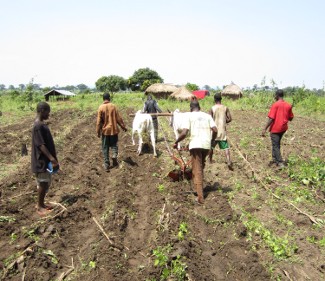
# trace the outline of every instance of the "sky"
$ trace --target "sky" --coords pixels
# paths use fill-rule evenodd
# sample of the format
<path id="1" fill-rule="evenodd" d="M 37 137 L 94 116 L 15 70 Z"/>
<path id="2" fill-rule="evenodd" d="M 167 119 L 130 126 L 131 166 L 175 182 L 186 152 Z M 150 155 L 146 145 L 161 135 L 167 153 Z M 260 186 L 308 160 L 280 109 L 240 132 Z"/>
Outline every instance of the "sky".
<path id="1" fill-rule="evenodd" d="M 0 0 L 0 84 L 11 85 L 27 84 L 31 81 L 45 87 L 85 84 L 92 87 L 101 76 L 117 75 L 127 79 L 138 69 L 147 67 L 158 72 L 164 82 L 179 85 L 193 83 L 200 86 L 221 87 L 233 82 L 242 87 L 251 87 L 255 84 L 260 85 L 264 77 L 267 86 L 273 78 L 278 87 L 299 86 L 322 89 L 325 81 L 325 1 L 319 0 L 133 0 Z"/>

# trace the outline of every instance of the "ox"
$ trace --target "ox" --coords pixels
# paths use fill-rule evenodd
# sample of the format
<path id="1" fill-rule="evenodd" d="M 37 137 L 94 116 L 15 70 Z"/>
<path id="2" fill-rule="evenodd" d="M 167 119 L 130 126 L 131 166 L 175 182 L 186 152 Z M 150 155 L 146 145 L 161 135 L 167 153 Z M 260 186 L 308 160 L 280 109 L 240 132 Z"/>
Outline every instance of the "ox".
<path id="1" fill-rule="evenodd" d="M 138 154 L 139 155 L 140 155 L 142 151 L 142 147 L 143 143 L 142 134 L 146 133 L 151 136 L 150 137 L 154 153 L 154 156 L 157 157 L 157 155 L 155 145 L 154 127 L 152 118 L 150 114 L 145 114 L 143 113 L 139 110 L 136 114 L 133 121 L 132 130 L 132 142 L 135 146 L 134 135 L 137 131 L 139 139 Z"/>
<path id="2" fill-rule="evenodd" d="M 173 114 L 170 120 L 170 126 L 173 128 L 176 140 L 177 140 L 179 136 L 183 129 L 183 123 L 188 117 L 188 112 L 183 113 L 178 110 L 180 109 L 176 109 L 173 113 Z M 182 148 L 181 147 L 180 143 L 178 143 L 178 149 Z"/>

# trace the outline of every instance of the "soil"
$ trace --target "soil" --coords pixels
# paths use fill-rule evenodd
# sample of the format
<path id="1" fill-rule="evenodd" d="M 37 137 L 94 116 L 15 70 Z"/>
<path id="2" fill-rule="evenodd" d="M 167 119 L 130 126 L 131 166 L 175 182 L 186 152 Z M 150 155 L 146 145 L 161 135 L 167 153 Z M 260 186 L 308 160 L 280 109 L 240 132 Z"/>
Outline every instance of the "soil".
<path id="1" fill-rule="evenodd" d="M 276 260 L 270 250 L 261 243 L 256 243 L 261 238 L 256 234 L 250 237 L 241 217 L 244 211 L 252 213 L 281 236 L 285 235 L 286 227 L 275 222 L 273 206 L 267 203 L 274 200 L 269 191 L 290 184 L 286 170 L 279 171 L 267 165 L 270 160 L 271 146 L 269 138 L 259 137 L 265 120 L 259 113 L 244 111 L 233 111 L 233 121 L 228 128 L 234 169 L 228 170 L 224 156 L 218 149 L 214 154 L 214 163 L 205 165 L 205 202 L 203 206 L 196 203 L 191 182 L 186 180 L 178 182 L 171 181 L 166 174 L 177 167 L 167 151 L 166 144 L 171 147 L 174 138 L 166 119 L 161 119 L 164 135 L 161 130 L 157 147 L 158 157 L 154 158 L 150 144 L 145 145 L 142 155 L 138 155 L 131 141 L 130 131 L 119 133 L 119 166 L 104 172 L 100 144 L 95 132 L 96 115 L 74 110 L 65 110 L 51 114 L 49 127 L 55 139 L 61 171 L 53 177 L 53 182 L 46 199 L 56 207 L 47 217 L 40 217 L 35 210 L 37 195 L 35 180 L 30 170 L 30 151 L 32 118 L 28 118 L 16 124 L 0 127 L 0 190 L 1 194 L 0 249 L 0 277 L 4 280 L 74 280 L 160 280 L 163 267 L 155 266 L 155 250 L 170 246 L 168 266 L 180 256 L 186 267 L 186 280 L 269 280 L 277 277 L 290 280 L 322 280 L 325 272 L 324 252 L 314 244 L 306 242 L 306 237 L 322 238 L 322 230 L 315 228 L 309 218 L 284 202 L 275 204 L 276 210 L 292 221 L 299 230 L 294 238 L 299 248 L 292 259 Z M 324 124 L 314 120 L 297 117 L 291 124 L 283 140 L 283 155 L 286 159 L 290 153 L 309 159 L 316 150 L 318 157 L 324 158 Z M 308 206 L 308 213 L 324 214 L 324 200 Z M 178 234 L 181 222 L 187 223 L 187 232 L 182 240 Z M 133 124 L 129 113 L 134 111 L 130 109 L 123 113 L 127 124 Z M 29 156 L 21 156 L 21 147 L 26 143 Z M 258 179 L 273 178 L 264 187 Z M 253 201 L 252 190 L 258 190 L 259 197 Z M 184 158 L 189 159 L 188 152 L 180 152 Z M 168 280 L 178 280 L 175 276 Z M 240 184 L 243 189 L 236 189 Z"/>

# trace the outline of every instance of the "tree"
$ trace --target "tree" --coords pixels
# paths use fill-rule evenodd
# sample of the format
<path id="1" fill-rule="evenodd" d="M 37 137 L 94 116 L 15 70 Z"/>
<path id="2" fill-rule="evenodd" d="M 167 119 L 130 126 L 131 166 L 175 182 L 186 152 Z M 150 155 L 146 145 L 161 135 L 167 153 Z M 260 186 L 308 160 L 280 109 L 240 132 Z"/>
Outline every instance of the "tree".
<path id="1" fill-rule="evenodd" d="M 142 68 L 137 70 L 136 70 L 132 76 L 128 79 L 128 84 L 129 88 L 133 91 L 137 91 L 139 90 L 144 91 L 147 87 L 144 86 L 150 85 L 149 86 L 155 83 L 163 83 L 163 80 L 156 71 L 152 70 L 148 68 Z M 145 82 L 147 80 L 150 82 Z"/>
<path id="2" fill-rule="evenodd" d="M 80 84 L 78 85 L 77 86 L 78 90 L 81 92 L 86 92 L 84 91 L 89 90 L 88 86 L 84 84 Z"/>
<path id="3" fill-rule="evenodd" d="M 212 90 L 210 89 L 212 88 L 208 85 L 204 85 L 203 88 L 204 89 L 208 91 Z"/>
<path id="4" fill-rule="evenodd" d="M 185 86 L 188 90 L 193 91 L 199 90 L 199 86 L 195 84 L 193 84 L 188 82 Z"/>
<path id="5" fill-rule="evenodd" d="M 4 84 L 0 84 L 0 91 L 2 91 L 6 90 L 6 86 Z"/>
<path id="6" fill-rule="evenodd" d="M 98 79 L 95 84 L 98 91 L 105 92 L 107 91 L 111 93 L 114 93 L 122 90 L 126 90 L 127 84 L 124 78 L 119 76 L 113 75 L 109 75 L 111 76 L 104 76 Z"/>
<path id="7" fill-rule="evenodd" d="M 24 91 L 26 87 L 25 84 L 19 84 L 19 87 L 21 91 Z"/>

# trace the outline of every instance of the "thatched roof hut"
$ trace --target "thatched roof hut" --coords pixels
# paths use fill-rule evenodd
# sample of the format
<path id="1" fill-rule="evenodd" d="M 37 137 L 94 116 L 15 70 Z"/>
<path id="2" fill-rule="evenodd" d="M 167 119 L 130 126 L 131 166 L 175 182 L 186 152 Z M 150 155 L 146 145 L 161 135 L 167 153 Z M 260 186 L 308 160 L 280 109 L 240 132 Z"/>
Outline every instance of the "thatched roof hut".
<path id="1" fill-rule="evenodd" d="M 231 84 L 225 87 L 221 92 L 222 96 L 227 97 L 231 97 L 229 98 L 236 99 L 241 98 L 243 93 L 240 87 L 233 83 L 231 83 Z"/>
<path id="2" fill-rule="evenodd" d="M 169 96 L 178 89 L 176 86 L 170 84 L 156 83 L 147 88 L 145 92 L 145 95 L 151 94 L 152 95 L 156 98 L 168 98 L 168 96 Z"/>
<path id="3" fill-rule="evenodd" d="M 196 97 L 190 90 L 188 90 L 185 86 L 181 86 L 183 87 L 179 88 L 170 95 L 170 98 L 173 98 L 179 100 L 185 100 L 190 101 L 197 98 Z"/>

